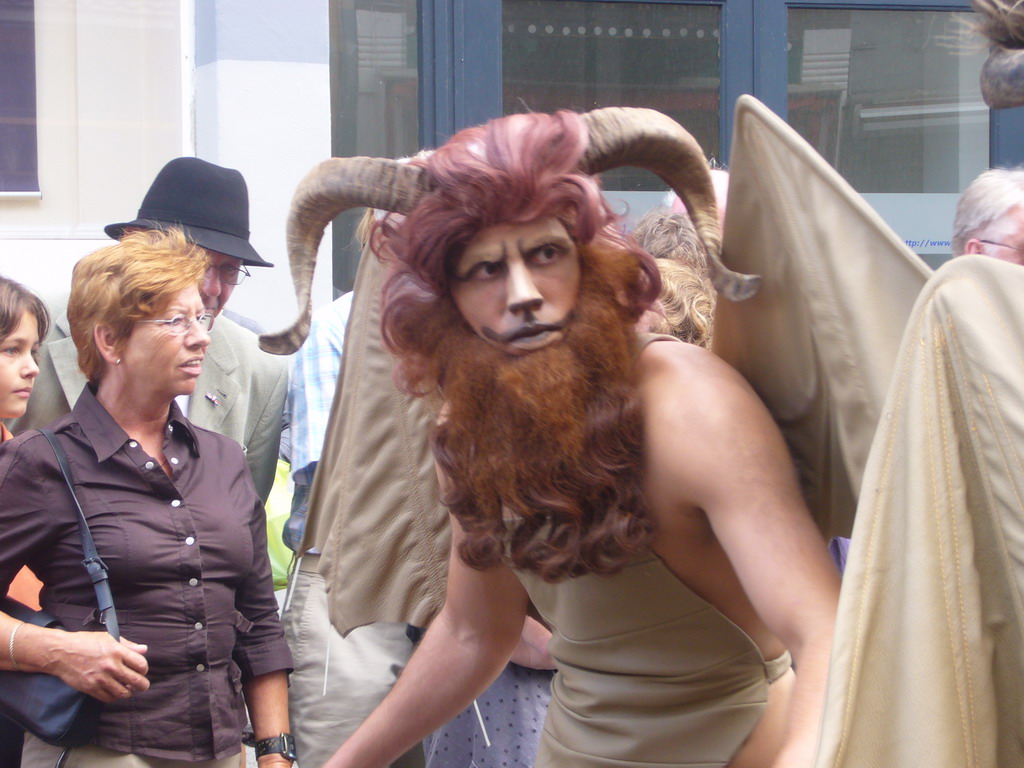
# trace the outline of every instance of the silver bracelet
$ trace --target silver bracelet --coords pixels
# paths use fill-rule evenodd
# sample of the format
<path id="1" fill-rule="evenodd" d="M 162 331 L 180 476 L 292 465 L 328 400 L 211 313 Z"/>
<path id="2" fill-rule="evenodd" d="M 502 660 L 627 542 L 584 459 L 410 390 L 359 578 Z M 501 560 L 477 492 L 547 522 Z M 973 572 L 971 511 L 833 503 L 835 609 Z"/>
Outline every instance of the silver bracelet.
<path id="1" fill-rule="evenodd" d="M 14 650 L 15 637 L 22 623 L 17 623 L 10 633 L 8 651 L 9 649 L 9 657 L 13 667 L 14 671 L 22 671 L 15 657 Z"/>

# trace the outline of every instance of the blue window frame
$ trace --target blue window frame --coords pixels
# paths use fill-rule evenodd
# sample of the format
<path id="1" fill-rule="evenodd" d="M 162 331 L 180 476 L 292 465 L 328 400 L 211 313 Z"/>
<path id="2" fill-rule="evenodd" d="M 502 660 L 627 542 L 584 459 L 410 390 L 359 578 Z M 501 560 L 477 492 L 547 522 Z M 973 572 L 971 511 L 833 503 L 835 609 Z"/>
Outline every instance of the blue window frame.
<path id="1" fill-rule="evenodd" d="M 424 146 L 438 146 L 457 130 L 502 115 L 502 39 L 501 0 L 420 0 L 420 120 L 421 141 Z M 732 129 L 732 106 L 740 94 L 752 93 L 784 118 L 787 111 L 787 20 L 790 9 L 970 10 L 965 0 L 930 0 L 926 3 L 894 3 L 888 0 L 794 2 L 785 0 L 721 0 L 717 2 L 696 1 L 686 5 L 713 5 L 721 8 L 721 83 L 720 146 L 727 155 Z M 990 164 L 1007 165 L 1024 163 L 1024 108 L 992 111 L 990 119 Z M 680 4 L 679 0 L 643 0 L 647 3 Z M 630 3 L 637 0 L 581 0 L 585 1 Z"/>
<path id="2" fill-rule="evenodd" d="M 425 147 L 437 147 L 461 128 L 481 123 L 501 115 L 502 70 L 501 61 L 501 0 L 420 0 L 420 83 L 421 144 Z"/>

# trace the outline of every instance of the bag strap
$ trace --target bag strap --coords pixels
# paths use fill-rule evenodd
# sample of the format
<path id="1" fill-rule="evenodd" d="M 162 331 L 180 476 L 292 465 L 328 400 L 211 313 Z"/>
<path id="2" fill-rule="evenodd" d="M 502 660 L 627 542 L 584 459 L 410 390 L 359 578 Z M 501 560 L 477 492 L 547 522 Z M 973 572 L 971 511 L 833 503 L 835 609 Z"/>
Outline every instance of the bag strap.
<path id="1" fill-rule="evenodd" d="M 78 523 L 84 556 L 83 564 L 91 579 L 96 595 L 100 619 L 109 633 L 116 639 L 120 638 L 119 628 L 108 577 L 108 568 L 98 555 L 91 532 L 73 486 L 70 467 L 65 452 L 53 432 L 45 429 L 38 430 L 51 445 L 65 482 L 71 494 L 78 516 Z"/>

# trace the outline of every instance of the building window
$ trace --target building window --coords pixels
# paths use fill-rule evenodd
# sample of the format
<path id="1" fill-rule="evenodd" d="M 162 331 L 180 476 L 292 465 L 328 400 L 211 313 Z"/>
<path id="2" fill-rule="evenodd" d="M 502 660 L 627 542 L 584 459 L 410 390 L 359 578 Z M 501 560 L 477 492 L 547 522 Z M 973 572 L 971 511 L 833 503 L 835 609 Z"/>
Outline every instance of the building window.
<path id="1" fill-rule="evenodd" d="M 979 75 L 986 51 L 963 37 L 965 26 L 955 10 L 821 9 L 792 9 L 788 13 L 788 120 L 884 218 L 912 249 L 934 267 L 944 262 L 951 254 L 950 231 L 959 193 L 990 163 L 990 113 L 980 94 Z"/>
<path id="2" fill-rule="evenodd" d="M 502 7 L 503 106 L 504 114 L 532 111 L 552 112 L 562 108 L 582 112 L 609 106 L 647 107 L 663 112 L 687 127 L 710 157 L 720 157 L 719 127 L 720 97 L 720 7 L 711 5 L 574 1 L 553 3 L 545 0 L 504 0 Z M 605 189 L 620 191 L 664 190 L 664 184 L 652 174 L 632 167 L 602 174 Z"/>
<path id="3" fill-rule="evenodd" d="M 417 61 L 417 9 L 415 0 L 331 0 L 331 41 L 332 154 L 339 157 L 366 156 L 398 158 L 415 154 L 419 149 L 419 91 Z M 363 210 L 352 210 L 339 215 L 333 225 L 334 269 L 333 281 L 337 290 L 349 290 L 354 280 L 360 249 L 354 233 Z"/>
<path id="4" fill-rule="evenodd" d="M 132 217 L 154 176 L 168 160 L 183 153 L 183 68 L 181 11 L 178 0 L 149 0 L 143 3 L 98 3 L 87 0 L 36 0 L 35 7 L 35 94 L 37 121 L 39 198 L 35 199 L 0 199 L 0 233 L 11 239 L 103 239 L 102 227 L 112 221 Z M 20 9 L 24 0 L 13 0 Z"/>
<path id="5" fill-rule="evenodd" d="M 0 0 L 0 194 L 13 194 L 18 195 L 38 193 L 36 115 L 35 43 L 34 0 Z"/>
<path id="6" fill-rule="evenodd" d="M 989 164 L 989 112 L 980 95 L 979 74 L 986 53 L 976 45 L 970 48 L 959 38 L 963 25 L 955 12 L 929 10 L 790 9 L 788 19 L 789 84 L 788 89 L 788 117 L 791 124 L 861 193 L 925 193 L 958 192 Z"/>

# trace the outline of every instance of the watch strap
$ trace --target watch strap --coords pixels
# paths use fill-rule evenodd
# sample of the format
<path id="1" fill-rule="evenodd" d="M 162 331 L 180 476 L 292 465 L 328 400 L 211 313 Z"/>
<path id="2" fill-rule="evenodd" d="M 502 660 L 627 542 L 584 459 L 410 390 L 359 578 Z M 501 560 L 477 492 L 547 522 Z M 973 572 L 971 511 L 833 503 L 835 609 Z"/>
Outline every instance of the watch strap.
<path id="1" fill-rule="evenodd" d="M 294 762 L 296 758 L 295 745 L 292 735 L 287 733 L 283 733 L 278 736 L 268 738 L 256 741 L 254 745 L 256 759 L 269 754 L 280 754 Z"/>

